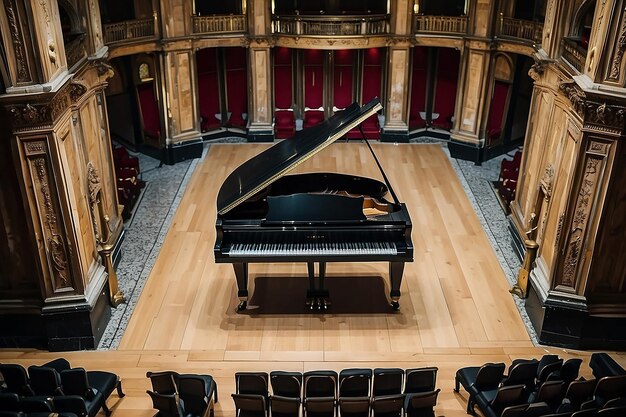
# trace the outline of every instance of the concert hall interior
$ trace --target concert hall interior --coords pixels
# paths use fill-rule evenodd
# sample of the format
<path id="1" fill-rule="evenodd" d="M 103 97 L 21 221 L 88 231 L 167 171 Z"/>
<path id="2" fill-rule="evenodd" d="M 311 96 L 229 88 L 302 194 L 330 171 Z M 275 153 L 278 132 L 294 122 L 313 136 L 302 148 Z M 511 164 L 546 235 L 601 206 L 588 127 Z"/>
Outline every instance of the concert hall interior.
<path id="1" fill-rule="evenodd" d="M 35 368 L 59 357 L 90 371 L 109 371 L 120 377 L 126 396 L 112 378 L 100 389 L 108 406 L 114 416 L 147 417 L 157 413 L 148 372 L 176 371 L 175 412 L 159 415 L 269 415 L 274 403 L 266 394 L 257 413 L 240 407 L 244 391 L 235 373 L 393 368 L 437 368 L 432 405 L 419 409 L 407 373 L 399 408 L 387 415 L 434 415 L 463 416 L 475 405 L 482 415 L 549 415 L 549 411 L 504 412 L 497 389 L 480 391 L 467 368 L 492 363 L 517 364 L 516 359 L 541 359 L 519 399 L 505 404 L 523 406 L 544 399 L 551 413 L 574 412 L 545 394 L 554 380 L 564 381 L 559 392 L 566 397 L 566 365 L 582 360 L 579 375 L 587 380 L 606 376 L 618 394 L 610 406 L 626 411 L 626 305 L 626 0 L 0 0 L 0 415 L 5 409 L 13 381 L 5 364 L 19 364 L 29 371 L 28 393 L 40 395 L 36 373 L 46 368 L 59 382 L 44 405 L 65 416 L 60 394 L 71 392 L 66 361 Z M 329 415 L 378 415 L 394 398 L 378 399 L 376 370 L 362 410 L 344 399 L 339 382 Z M 203 413 L 192 412 L 181 374 L 211 375 L 220 402 L 206 388 Z M 316 413 L 305 388 L 294 415 Z M 548 354 L 564 360 L 554 374 L 540 373 Z M 604 408 L 608 397 L 590 392 L 588 408 Z M 85 397 L 80 406 L 103 405 Z M 28 405 L 23 389 L 15 401 Z M 107 416 L 106 408 L 84 411 Z M 92 372 L 86 385 L 99 385 Z"/>

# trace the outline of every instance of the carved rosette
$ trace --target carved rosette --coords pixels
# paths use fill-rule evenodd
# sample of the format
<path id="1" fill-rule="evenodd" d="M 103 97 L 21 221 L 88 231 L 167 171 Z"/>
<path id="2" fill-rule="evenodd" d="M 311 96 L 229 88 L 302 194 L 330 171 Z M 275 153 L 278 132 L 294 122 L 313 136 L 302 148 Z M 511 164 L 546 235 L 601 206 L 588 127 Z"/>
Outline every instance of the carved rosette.
<path id="1" fill-rule="evenodd" d="M 61 289 L 71 287 L 68 248 L 64 238 L 63 226 L 60 220 L 61 217 L 59 203 L 56 197 L 52 192 L 55 188 L 51 171 L 47 157 L 47 144 L 43 139 L 24 143 L 24 150 L 30 170 L 33 189 L 42 236 L 52 288 L 55 292 Z"/>
<path id="2" fill-rule="evenodd" d="M 618 80 L 620 76 L 621 66 L 624 53 L 626 46 L 626 7 L 622 12 L 622 16 L 621 23 L 619 31 L 620 35 L 617 41 L 616 47 L 614 53 L 611 65 L 611 69 L 609 75 L 609 79 L 614 80 Z"/>
<path id="3" fill-rule="evenodd" d="M 604 101 L 595 101 L 588 98 L 583 90 L 573 81 L 561 83 L 559 87 L 570 101 L 574 110 L 580 115 L 583 120 L 583 125 L 586 129 L 616 134 L 620 134 L 624 131 L 626 118 L 626 107 Z"/>

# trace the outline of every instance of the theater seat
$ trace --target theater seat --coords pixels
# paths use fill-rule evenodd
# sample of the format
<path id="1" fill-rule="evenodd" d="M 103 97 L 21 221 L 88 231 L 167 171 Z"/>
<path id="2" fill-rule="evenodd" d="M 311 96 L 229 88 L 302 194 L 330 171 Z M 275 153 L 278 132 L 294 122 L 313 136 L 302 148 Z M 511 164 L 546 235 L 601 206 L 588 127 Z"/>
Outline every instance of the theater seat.
<path id="1" fill-rule="evenodd" d="M 364 134 L 367 139 L 380 139 L 380 126 L 377 114 L 374 114 L 364 121 L 361 125 Z M 358 126 L 348 132 L 345 136 L 349 139 L 361 139 L 362 136 Z"/>
<path id="2" fill-rule="evenodd" d="M 296 129 L 295 124 L 295 120 L 294 115 L 292 111 L 276 111 L 275 116 L 275 137 L 279 139 L 290 138 L 295 134 Z"/>
<path id="3" fill-rule="evenodd" d="M 203 114 L 201 117 L 201 132 L 203 133 L 211 130 L 218 129 L 221 125 L 220 120 L 219 120 L 214 116 L 208 116 Z"/>
<path id="4" fill-rule="evenodd" d="M 307 128 L 312 127 L 320 123 L 324 120 L 324 115 L 323 111 L 317 110 L 308 110 L 306 111 L 305 112 L 304 119 L 303 128 Z"/>

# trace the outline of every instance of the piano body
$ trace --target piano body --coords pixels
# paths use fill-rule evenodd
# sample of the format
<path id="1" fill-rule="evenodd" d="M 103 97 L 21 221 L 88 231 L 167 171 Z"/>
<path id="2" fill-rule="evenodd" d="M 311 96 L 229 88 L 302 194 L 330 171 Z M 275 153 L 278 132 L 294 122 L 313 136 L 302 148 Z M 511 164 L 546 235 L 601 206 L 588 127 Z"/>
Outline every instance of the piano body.
<path id="1" fill-rule="evenodd" d="M 361 107 L 355 103 L 319 125 L 297 132 L 293 138 L 280 142 L 241 165 L 226 178 L 219 192 L 217 200 L 216 241 L 214 249 L 216 263 L 233 263 L 238 288 L 239 312 L 247 308 L 248 294 L 248 263 L 307 262 L 309 281 L 307 301 L 311 308 L 326 308 L 329 296 L 324 284 L 326 262 L 356 262 L 389 261 L 390 290 L 390 304 L 393 309 L 399 309 L 400 288 L 405 262 L 413 262 L 413 248 L 411 240 L 411 221 L 406 206 L 398 201 L 372 151 L 373 156 L 387 184 L 370 178 L 336 173 L 312 173 L 285 175 L 292 169 L 341 137 L 381 108 L 378 98 Z M 315 262 L 319 263 L 318 285 L 315 285 Z M 384 200 L 390 190 L 394 202 Z"/>

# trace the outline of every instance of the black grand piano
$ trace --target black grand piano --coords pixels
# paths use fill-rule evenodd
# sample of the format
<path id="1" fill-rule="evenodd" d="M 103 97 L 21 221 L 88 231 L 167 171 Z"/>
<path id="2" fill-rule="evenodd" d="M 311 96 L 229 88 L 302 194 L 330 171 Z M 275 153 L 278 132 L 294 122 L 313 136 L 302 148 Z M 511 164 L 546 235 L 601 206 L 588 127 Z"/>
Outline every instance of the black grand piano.
<path id="1" fill-rule="evenodd" d="M 216 263 L 233 263 L 238 289 L 239 311 L 246 309 L 248 298 L 248 263 L 307 262 L 309 282 L 306 301 L 312 309 L 325 309 L 329 301 L 329 294 L 324 284 L 326 262 L 354 262 L 389 261 L 390 305 L 396 311 L 399 307 L 400 289 L 405 262 L 413 262 L 413 248 L 411 240 L 411 221 L 405 204 L 399 202 L 370 146 L 372 154 L 385 182 L 359 176 L 321 172 L 286 175 L 292 169 L 341 137 L 382 108 L 377 98 L 362 107 L 355 103 L 318 125 L 298 132 L 293 138 L 280 142 L 244 163 L 232 172 L 223 183 L 217 198 L 216 242 L 214 249 Z M 319 263 L 318 285 L 315 285 L 315 262 Z M 394 201 L 384 199 L 389 191 Z"/>

